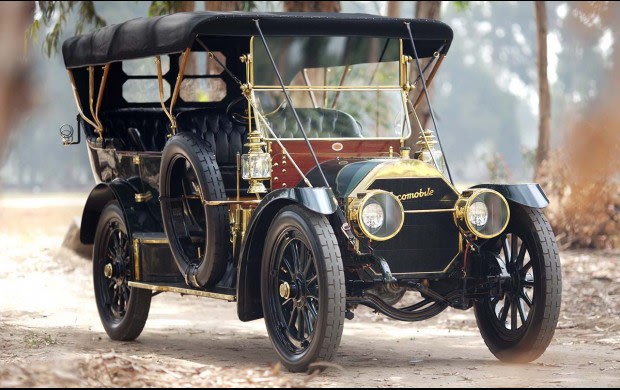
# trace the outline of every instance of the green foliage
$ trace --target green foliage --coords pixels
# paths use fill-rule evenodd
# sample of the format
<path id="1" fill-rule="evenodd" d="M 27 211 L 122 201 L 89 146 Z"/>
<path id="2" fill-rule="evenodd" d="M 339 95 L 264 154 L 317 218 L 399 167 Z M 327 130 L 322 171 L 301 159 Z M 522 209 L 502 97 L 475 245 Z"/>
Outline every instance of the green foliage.
<path id="1" fill-rule="evenodd" d="M 27 48 L 29 39 L 35 43 L 38 39 L 38 33 L 43 26 L 52 27 L 47 34 L 42 48 L 49 58 L 58 51 L 63 30 L 66 26 L 67 20 L 70 15 L 77 7 L 78 17 L 75 27 L 75 34 L 78 35 L 84 32 L 86 26 L 91 26 L 94 28 L 99 28 L 106 25 L 106 21 L 97 14 L 93 1 L 38 1 L 39 12 L 30 27 L 26 30 L 25 37 L 25 47 Z"/>
<path id="2" fill-rule="evenodd" d="M 180 1 L 152 1 L 148 13 L 149 17 L 165 15 L 177 12 L 179 5 Z"/>
<path id="3" fill-rule="evenodd" d="M 459 11 L 463 11 L 469 8 L 470 4 L 470 1 L 454 1 L 455 8 Z"/>

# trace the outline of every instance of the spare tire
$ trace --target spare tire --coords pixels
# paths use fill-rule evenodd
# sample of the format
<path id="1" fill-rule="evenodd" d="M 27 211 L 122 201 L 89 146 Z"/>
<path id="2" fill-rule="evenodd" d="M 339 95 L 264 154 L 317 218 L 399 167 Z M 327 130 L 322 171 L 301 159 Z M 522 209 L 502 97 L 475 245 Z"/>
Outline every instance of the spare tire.
<path id="1" fill-rule="evenodd" d="M 229 248 L 229 224 L 226 206 L 207 206 L 204 201 L 221 201 L 226 199 L 225 189 L 221 175 L 214 153 L 209 150 L 205 141 L 192 133 L 180 133 L 173 136 L 167 143 L 162 154 L 160 174 L 160 201 L 164 230 L 166 234 L 173 257 L 188 285 L 201 288 L 214 284 L 220 279 L 227 263 Z"/>

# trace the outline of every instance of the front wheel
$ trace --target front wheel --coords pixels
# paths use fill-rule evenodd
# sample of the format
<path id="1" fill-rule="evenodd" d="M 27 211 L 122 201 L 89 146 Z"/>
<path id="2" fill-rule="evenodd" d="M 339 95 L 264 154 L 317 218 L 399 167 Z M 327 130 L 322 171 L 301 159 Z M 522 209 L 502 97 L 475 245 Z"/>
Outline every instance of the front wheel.
<path id="1" fill-rule="evenodd" d="M 341 255 L 333 229 L 325 217 L 308 211 L 298 206 L 287 206 L 276 216 L 270 227 L 266 238 L 261 271 L 261 294 L 263 311 L 268 332 L 273 345 L 285 367 L 294 372 L 306 372 L 312 362 L 330 360 L 338 348 L 343 330 L 345 307 L 345 283 Z"/>
<path id="2" fill-rule="evenodd" d="M 503 285 L 504 292 L 502 296 L 485 299 L 475 304 L 475 315 L 480 332 L 490 351 L 501 361 L 521 363 L 534 361 L 542 355 L 552 340 L 559 317 L 561 300 L 561 272 L 559 255 L 553 232 L 542 210 L 516 206 L 511 209 L 511 220 L 505 232 L 497 239 L 486 244 L 493 253 L 501 269 L 505 268 L 511 279 Z"/>
<path id="3" fill-rule="evenodd" d="M 95 297 L 101 321 L 107 334 L 112 340 L 127 341 L 133 340 L 139 336 L 143 329 L 147 320 L 152 296 L 150 290 L 134 289 L 128 286 L 128 282 L 132 280 L 133 270 L 130 252 L 131 244 L 123 214 L 118 202 L 112 201 L 105 206 L 98 223 L 95 237 L 93 255 L 93 277 Z"/>

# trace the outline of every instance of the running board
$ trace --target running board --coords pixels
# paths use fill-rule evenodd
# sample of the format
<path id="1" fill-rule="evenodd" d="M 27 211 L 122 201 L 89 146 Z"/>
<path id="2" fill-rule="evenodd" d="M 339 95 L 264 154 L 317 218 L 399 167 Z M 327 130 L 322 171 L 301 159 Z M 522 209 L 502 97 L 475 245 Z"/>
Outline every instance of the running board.
<path id="1" fill-rule="evenodd" d="M 168 292 L 179 293 L 185 295 L 192 295 L 211 298 L 225 300 L 231 302 L 236 302 L 238 298 L 234 295 L 231 295 L 220 293 L 206 291 L 173 286 L 165 285 L 159 285 L 143 283 L 141 282 L 129 281 L 128 284 L 129 287 L 144 289 L 160 292 Z"/>

